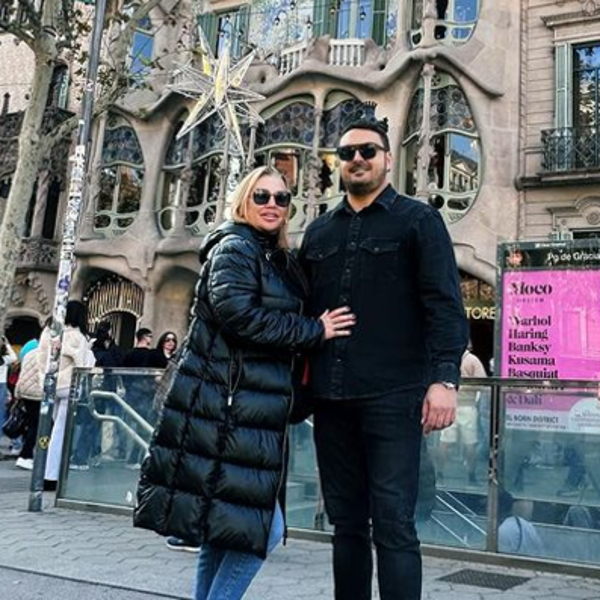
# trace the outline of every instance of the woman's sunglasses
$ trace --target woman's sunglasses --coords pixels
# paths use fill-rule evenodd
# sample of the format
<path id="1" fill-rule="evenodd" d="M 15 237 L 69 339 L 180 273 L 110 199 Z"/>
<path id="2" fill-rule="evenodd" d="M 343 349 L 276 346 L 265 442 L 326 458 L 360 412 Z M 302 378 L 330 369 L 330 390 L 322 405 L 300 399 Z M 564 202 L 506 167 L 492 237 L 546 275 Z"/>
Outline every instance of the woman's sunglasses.
<path id="1" fill-rule="evenodd" d="M 166 337 L 164 341 L 167 342 L 177 342 L 176 338 L 172 337 Z"/>
<path id="2" fill-rule="evenodd" d="M 253 194 L 253 200 L 255 204 L 260 206 L 267 205 L 272 196 L 276 205 L 281 208 L 286 208 L 290 205 L 292 197 L 291 193 L 288 191 L 280 191 L 273 193 L 264 189 L 256 189 Z"/>
<path id="3" fill-rule="evenodd" d="M 364 143 L 366 144 L 348 145 L 338 147 L 336 151 L 339 158 L 343 161 L 351 161 L 354 157 L 356 152 L 358 151 L 363 160 L 368 160 L 373 159 L 376 155 L 378 151 L 387 151 L 387 149 L 380 145 L 373 143 Z"/>

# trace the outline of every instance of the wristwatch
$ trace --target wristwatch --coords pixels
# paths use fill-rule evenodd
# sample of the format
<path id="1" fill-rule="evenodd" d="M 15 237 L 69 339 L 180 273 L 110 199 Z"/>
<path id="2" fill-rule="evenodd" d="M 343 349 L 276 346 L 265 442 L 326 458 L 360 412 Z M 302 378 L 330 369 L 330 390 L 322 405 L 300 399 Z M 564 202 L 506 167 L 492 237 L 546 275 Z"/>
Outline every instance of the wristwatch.
<path id="1" fill-rule="evenodd" d="M 455 391 L 457 390 L 457 386 L 455 383 L 446 381 L 440 381 L 442 382 L 437 382 L 449 390 L 453 390 Z"/>

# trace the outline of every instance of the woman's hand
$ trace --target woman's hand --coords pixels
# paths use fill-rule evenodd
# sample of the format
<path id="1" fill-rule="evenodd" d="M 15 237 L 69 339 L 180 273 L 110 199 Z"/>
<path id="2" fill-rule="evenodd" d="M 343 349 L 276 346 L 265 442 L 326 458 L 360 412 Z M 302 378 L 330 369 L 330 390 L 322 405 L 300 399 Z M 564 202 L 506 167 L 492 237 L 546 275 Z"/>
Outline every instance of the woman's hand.
<path id="1" fill-rule="evenodd" d="M 324 337 L 326 340 L 337 337 L 343 336 L 347 336 L 351 334 L 351 328 L 356 324 L 356 316 L 351 312 L 349 307 L 345 306 L 332 310 L 326 310 L 319 318 L 322 322 L 325 328 Z"/>

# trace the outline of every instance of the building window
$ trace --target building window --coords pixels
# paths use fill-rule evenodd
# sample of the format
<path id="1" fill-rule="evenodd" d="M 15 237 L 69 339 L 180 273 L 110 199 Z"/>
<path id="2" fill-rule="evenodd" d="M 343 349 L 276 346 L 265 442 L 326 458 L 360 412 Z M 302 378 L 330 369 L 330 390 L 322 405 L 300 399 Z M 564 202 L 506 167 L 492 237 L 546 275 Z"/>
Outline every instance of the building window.
<path id="1" fill-rule="evenodd" d="M 313 24 L 315 37 L 330 34 L 333 38 L 342 39 L 372 39 L 379 45 L 385 45 L 387 38 L 388 0 L 320 0 L 315 3 Z"/>
<path id="2" fill-rule="evenodd" d="M 480 0 L 435 0 L 434 5 L 436 19 L 434 33 L 435 39 L 444 44 L 451 45 L 463 44 L 471 38 L 478 17 Z M 423 10 L 428 0 L 413 0 L 410 20 L 411 26 L 410 36 L 413 47 L 419 46 L 423 38 Z"/>
<path id="3" fill-rule="evenodd" d="M 220 118 L 215 115 L 178 140 L 176 135 L 184 120 L 180 121 L 174 133 L 164 161 L 162 193 L 158 210 L 158 223 L 162 232 L 167 233 L 175 228 L 178 214 L 183 213 L 182 226 L 196 235 L 207 234 L 209 225 L 215 220 L 222 173 L 221 169 L 225 139 L 225 130 Z"/>
<path id="4" fill-rule="evenodd" d="M 144 174 L 144 165 L 141 147 L 134 130 L 124 119 L 109 117 L 105 132 L 100 180 L 100 186 L 95 215 L 95 229 L 116 235 L 123 232 L 131 226 L 139 210 Z"/>
<path id="5" fill-rule="evenodd" d="M 480 186 L 481 159 L 479 138 L 469 105 L 464 94 L 454 79 L 446 73 L 438 72 L 432 82 L 429 128 L 431 137 L 432 156 L 429 161 L 427 172 L 427 193 L 429 203 L 441 212 L 448 223 L 456 222 L 468 211 L 474 201 Z M 403 142 L 404 150 L 404 187 L 407 194 L 412 195 L 417 194 L 418 148 L 418 140 L 423 127 L 423 80 L 421 79 L 410 106 L 405 138 Z"/>
<path id="6" fill-rule="evenodd" d="M 68 66 L 61 64 L 55 67 L 53 71 L 48 97 L 47 106 L 51 106 L 63 109 L 67 109 L 68 103 L 69 79 Z"/>
<path id="7" fill-rule="evenodd" d="M 58 178 L 54 177 L 49 186 L 46 198 L 46 203 L 42 228 L 42 237 L 51 240 L 55 238 L 56 228 L 56 220 L 58 213 L 61 191 L 62 187 L 61 182 Z"/>
<path id="8" fill-rule="evenodd" d="M 583 170 L 600 167 L 600 151 L 598 147 L 600 116 L 599 78 L 600 70 L 600 43 L 596 42 L 582 45 L 558 44 L 555 49 L 555 129 L 543 130 L 541 134 L 543 151 L 542 170 L 551 172 Z"/>
<path id="9" fill-rule="evenodd" d="M 247 46 L 250 15 L 250 5 L 244 5 L 228 12 L 214 13 L 205 13 L 200 16 L 200 23 L 209 44 L 216 57 L 220 56 L 224 50 L 226 44 L 229 44 L 230 54 L 233 59 L 240 59 L 246 52 Z"/>
<path id="10" fill-rule="evenodd" d="M 140 85 L 143 83 L 150 72 L 153 58 L 154 44 L 154 32 L 152 23 L 150 18 L 147 14 L 145 17 L 139 20 L 134 31 L 131 46 L 129 58 L 129 72 L 132 83 Z"/>

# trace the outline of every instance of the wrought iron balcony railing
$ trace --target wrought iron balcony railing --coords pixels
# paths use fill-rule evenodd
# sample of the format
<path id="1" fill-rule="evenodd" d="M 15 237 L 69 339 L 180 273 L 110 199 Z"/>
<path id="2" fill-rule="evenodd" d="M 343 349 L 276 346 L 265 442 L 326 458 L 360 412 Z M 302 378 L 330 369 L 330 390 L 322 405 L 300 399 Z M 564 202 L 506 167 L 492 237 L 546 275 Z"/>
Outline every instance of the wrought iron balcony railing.
<path id="1" fill-rule="evenodd" d="M 542 171 L 547 172 L 567 172 L 600 168 L 600 130 L 596 127 L 588 127 L 576 128 L 572 127 L 546 130 L 542 131 L 542 144 L 543 150 Z"/>

